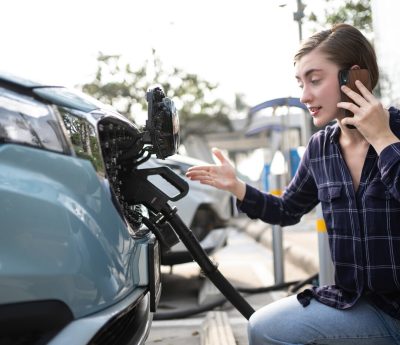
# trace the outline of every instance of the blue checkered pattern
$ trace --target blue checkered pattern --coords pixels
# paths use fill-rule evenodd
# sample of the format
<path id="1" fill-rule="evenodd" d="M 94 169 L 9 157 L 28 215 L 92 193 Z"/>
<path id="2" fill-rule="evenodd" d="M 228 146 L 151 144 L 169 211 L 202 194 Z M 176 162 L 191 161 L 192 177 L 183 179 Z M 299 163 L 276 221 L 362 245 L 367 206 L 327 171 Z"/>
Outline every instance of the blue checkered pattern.
<path id="1" fill-rule="evenodd" d="M 335 285 L 308 289 L 298 295 L 299 300 L 305 307 L 309 302 L 310 298 L 314 298 L 327 305 L 340 309 L 345 309 L 354 305 L 361 295 L 365 295 L 374 304 L 395 318 L 400 318 L 400 142 L 384 148 L 379 157 L 371 145 L 364 164 L 358 190 L 354 191 L 351 175 L 342 156 L 339 142 L 340 128 L 335 124 L 324 129 L 313 135 L 301 162 L 296 175 L 280 198 L 259 191 L 247 185 L 245 199 L 237 206 L 251 218 L 258 218 L 268 223 L 284 226 L 296 224 L 304 214 L 310 211 L 320 202 L 327 227 L 331 253 L 335 269 Z M 389 110 L 391 130 L 400 138 L 400 111 L 392 107 Z"/>

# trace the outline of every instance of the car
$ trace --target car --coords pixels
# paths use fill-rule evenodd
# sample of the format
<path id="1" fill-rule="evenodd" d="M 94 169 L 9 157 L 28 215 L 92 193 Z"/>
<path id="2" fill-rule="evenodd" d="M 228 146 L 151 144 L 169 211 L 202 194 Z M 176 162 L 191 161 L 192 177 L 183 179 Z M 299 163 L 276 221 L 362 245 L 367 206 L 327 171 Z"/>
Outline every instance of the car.
<path id="1" fill-rule="evenodd" d="M 153 156 L 152 159 L 156 165 L 163 166 L 167 166 L 187 181 L 189 185 L 189 191 L 185 198 L 173 203 L 178 209 L 182 219 L 186 224 L 194 233 L 199 240 L 203 239 L 208 235 L 211 230 L 224 226 L 235 214 L 234 200 L 232 195 L 228 192 L 214 188 L 186 178 L 185 173 L 190 167 L 198 165 L 208 165 L 209 163 L 203 161 L 195 158 L 179 154 L 175 154 L 162 160 Z"/>
<path id="2" fill-rule="evenodd" d="M 198 159 L 180 154 L 175 154 L 162 160 L 153 156 L 142 166 L 149 167 L 166 166 L 184 179 L 189 184 L 189 191 L 185 197 L 170 204 L 176 207 L 180 216 L 185 224 L 193 233 L 200 242 L 203 248 L 207 254 L 211 254 L 225 245 L 227 240 L 227 231 L 226 227 L 228 223 L 236 214 L 235 200 L 232 195 L 228 192 L 217 189 L 186 178 L 185 174 L 189 167 L 197 165 L 208 165 L 208 163 Z M 180 241 L 167 251 L 161 246 L 161 264 L 171 266 L 192 261 L 192 256 Z M 176 190 L 159 176 L 154 178 L 154 183 L 167 194 L 173 195 Z"/>
<path id="3" fill-rule="evenodd" d="M 138 164 L 149 146 L 140 130 L 131 122 L 111 108 L 80 92 L 62 87 L 45 85 L 4 73 L 0 73 L 0 336 L 0 344 L 144 344 L 150 329 L 161 291 L 159 241 L 143 222 L 141 217 L 146 214 L 144 207 L 124 199 L 124 192 L 121 188 L 123 171 L 132 180 L 129 173 L 132 164 Z"/>

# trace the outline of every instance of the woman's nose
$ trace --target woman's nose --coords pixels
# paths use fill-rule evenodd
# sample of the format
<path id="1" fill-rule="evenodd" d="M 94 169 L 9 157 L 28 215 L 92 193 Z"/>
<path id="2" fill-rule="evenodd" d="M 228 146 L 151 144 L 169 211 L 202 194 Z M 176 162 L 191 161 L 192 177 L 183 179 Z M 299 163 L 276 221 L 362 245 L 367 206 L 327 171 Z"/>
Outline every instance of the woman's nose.
<path id="1" fill-rule="evenodd" d="M 312 96 L 310 92 L 308 87 L 304 86 L 302 90 L 302 93 L 300 98 L 300 102 L 306 104 L 306 103 L 310 103 Z"/>

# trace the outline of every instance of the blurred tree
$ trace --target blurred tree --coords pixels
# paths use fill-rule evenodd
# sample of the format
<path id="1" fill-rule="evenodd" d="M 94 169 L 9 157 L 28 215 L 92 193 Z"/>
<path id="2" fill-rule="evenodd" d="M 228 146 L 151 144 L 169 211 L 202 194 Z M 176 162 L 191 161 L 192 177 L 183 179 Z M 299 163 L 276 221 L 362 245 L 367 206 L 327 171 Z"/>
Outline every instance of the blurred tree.
<path id="1" fill-rule="evenodd" d="M 324 0 L 327 4 L 324 11 L 325 13 L 325 18 L 320 19 L 314 12 L 309 13 L 308 16 L 309 21 L 314 22 L 324 27 L 328 24 L 330 25 L 338 23 L 347 23 L 352 25 L 365 32 L 372 32 L 372 21 L 371 0 L 347 0 L 339 2 L 336 0 Z"/>
<path id="2" fill-rule="evenodd" d="M 138 114 L 143 115 L 147 110 L 146 91 L 151 85 L 160 84 L 163 88 L 167 96 L 173 99 L 178 110 L 181 126 L 181 134 L 182 140 L 191 133 L 202 134 L 213 132 L 230 131 L 232 127 L 228 115 L 232 110 L 225 102 L 215 97 L 215 90 L 218 86 L 202 79 L 198 75 L 185 72 L 178 68 L 174 68 L 170 71 L 164 70 L 161 62 L 153 49 L 151 59 L 146 60 L 143 66 L 134 70 L 129 63 L 123 63 L 120 55 L 106 55 L 99 52 L 97 59 L 98 63 L 96 75 L 92 82 L 82 85 L 82 90 L 105 103 L 110 104 L 117 109 L 120 113 L 138 123 Z"/>

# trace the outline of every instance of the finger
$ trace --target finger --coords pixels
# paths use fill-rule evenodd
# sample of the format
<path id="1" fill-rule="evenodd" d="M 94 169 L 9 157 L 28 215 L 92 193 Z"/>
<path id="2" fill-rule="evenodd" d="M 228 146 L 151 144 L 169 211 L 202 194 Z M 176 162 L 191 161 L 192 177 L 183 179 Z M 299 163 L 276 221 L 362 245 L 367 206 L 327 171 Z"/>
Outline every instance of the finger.
<path id="1" fill-rule="evenodd" d="M 214 186 L 215 184 L 215 180 L 207 176 L 200 176 L 202 177 L 195 178 L 191 178 L 191 180 L 201 182 L 199 183 L 204 184 Z"/>
<path id="2" fill-rule="evenodd" d="M 360 81 L 356 79 L 355 84 L 361 93 L 364 98 L 368 101 L 370 102 L 374 100 L 375 100 L 375 98 L 371 91 Z"/>
<path id="3" fill-rule="evenodd" d="M 350 125 L 356 127 L 356 122 L 353 117 L 347 117 L 341 120 L 342 125 L 346 126 Z"/>
<path id="4" fill-rule="evenodd" d="M 199 179 L 200 183 L 205 184 L 212 185 L 214 183 L 214 179 L 208 178 L 202 178 L 200 181 Z"/>
<path id="5" fill-rule="evenodd" d="M 339 108 L 348 110 L 354 114 L 360 109 L 356 104 L 348 102 L 340 102 L 338 103 L 337 104 L 338 109 Z"/>
<path id="6" fill-rule="evenodd" d="M 208 178 L 210 177 L 210 173 L 208 171 L 200 170 L 194 171 L 188 171 L 185 175 L 189 178 L 193 180 L 198 180 L 204 178 Z"/>
<path id="7" fill-rule="evenodd" d="M 352 100 L 357 104 L 361 106 L 368 103 L 365 98 L 356 92 L 352 90 L 348 87 L 344 85 L 341 88 L 342 91 Z"/>
<path id="8" fill-rule="evenodd" d="M 188 168 L 187 172 L 197 171 L 200 172 L 202 171 L 207 172 L 211 171 L 211 166 L 209 165 L 205 165 L 207 166 L 193 166 Z"/>
<path id="9" fill-rule="evenodd" d="M 227 159 L 223 154 L 218 148 L 214 148 L 213 147 L 212 152 L 217 159 L 218 159 L 221 164 L 223 164 Z"/>

